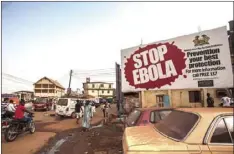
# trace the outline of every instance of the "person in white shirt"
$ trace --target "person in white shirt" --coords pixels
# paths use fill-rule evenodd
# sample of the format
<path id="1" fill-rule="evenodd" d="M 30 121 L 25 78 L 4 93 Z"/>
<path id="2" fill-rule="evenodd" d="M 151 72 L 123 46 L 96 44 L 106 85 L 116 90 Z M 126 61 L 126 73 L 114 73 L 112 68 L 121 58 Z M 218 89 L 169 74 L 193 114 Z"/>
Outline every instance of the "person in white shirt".
<path id="1" fill-rule="evenodd" d="M 94 114 L 96 111 L 95 103 L 96 102 L 92 101 L 92 110 Z"/>
<path id="2" fill-rule="evenodd" d="M 10 101 L 6 108 L 7 113 L 6 113 L 8 117 L 13 117 L 16 109 L 15 110 L 15 106 L 13 100 L 10 100 Z"/>
<path id="3" fill-rule="evenodd" d="M 231 102 L 231 98 L 230 98 L 225 94 L 221 99 L 222 104 L 223 102 L 223 107 L 227 107 L 230 106 Z"/>

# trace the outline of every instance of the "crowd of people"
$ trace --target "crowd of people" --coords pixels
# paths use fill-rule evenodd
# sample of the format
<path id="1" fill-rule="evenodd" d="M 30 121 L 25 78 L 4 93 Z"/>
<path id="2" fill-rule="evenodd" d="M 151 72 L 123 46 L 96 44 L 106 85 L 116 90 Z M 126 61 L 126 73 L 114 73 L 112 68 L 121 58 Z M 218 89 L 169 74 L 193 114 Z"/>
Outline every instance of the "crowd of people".
<path id="1" fill-rule="evenodd" d="M 2 115 L 3 113 L 5 117 L 12 118 L 23 121 L 28 122 L 29 120 L 29 119 L 26 115 L 25 113 L 30 113 L 34 114 L 33 113 L 25 108 L 25 103 L 26 103 L 24 99 L 21 99 L 18 105 L 15 104 L 13 100 L 9 100 L 9 98 L 5 98 L 3 102 L 2 103 Z"/>

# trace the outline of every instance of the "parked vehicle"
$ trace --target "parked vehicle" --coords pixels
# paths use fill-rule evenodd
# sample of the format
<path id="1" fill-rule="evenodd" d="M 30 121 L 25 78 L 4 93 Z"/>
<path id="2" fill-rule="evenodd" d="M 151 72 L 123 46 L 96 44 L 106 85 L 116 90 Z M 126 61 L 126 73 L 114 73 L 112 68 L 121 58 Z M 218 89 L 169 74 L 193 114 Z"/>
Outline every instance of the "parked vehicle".
<path id="1" fill-rule="evenodd" d="M 65 117 L 69 117 L 76 118 L 75 108 L 76 102 L 77 104 L 77 99 L 73 98 L 60 98 L 57 103 L 56 106 L 56 114 L 62 117 L 67 116 Z"/>
<path id="2" fill-rule="evenodd" d="M 28 117 L 30 117 L 30 121 L 31 122 L 27 123 L 23 121 L 17 120 L 12 120 L 9 126 L 6 130 L 4 135 L 5 139 L 7 142 L 11 142 L 15 140 L 19 134 L 23 133 L 24 132 L 29 131 L 32 135 L 35 131 L 35 125 L 33 119 L 33 114 L 28 114 Z"/>
<path id="3" fill-rule="evenodd" d="M 33 105 L 34 111 L 43 110 L 47 111 L 51 110 L 52 104 L 53 103 L 46 98 L 38 98 L 34 101 Z"/>
<path id="4" fill-rule="evenodd" d="M 233 126 L 233 108 L 183 108 L 174 110 L 164 119 L 154 125 L 143 126 L 126 128 L 123 137 L 123 144 L 124 154 L 136 154 L 140 153 L 149 154 L 162 154 L 182 153 L 186 154 L 195 153 L 205 153 L 209 154 L 214 153 L 220 154 L 222 153 L 229 154 L 233 154 L 233 143 L 234 139 Z"/>
<path id="5" fill-rule="evenodd" d="M 125 120 L 125 127 L 139 126 L 143 125 L 154 124 L 158 122 L 163 119 L 170 114 L 173 109 L 171 108 L 161 108 L 154 107 L 150 108 L 137 108 L 132 111 Z"/>

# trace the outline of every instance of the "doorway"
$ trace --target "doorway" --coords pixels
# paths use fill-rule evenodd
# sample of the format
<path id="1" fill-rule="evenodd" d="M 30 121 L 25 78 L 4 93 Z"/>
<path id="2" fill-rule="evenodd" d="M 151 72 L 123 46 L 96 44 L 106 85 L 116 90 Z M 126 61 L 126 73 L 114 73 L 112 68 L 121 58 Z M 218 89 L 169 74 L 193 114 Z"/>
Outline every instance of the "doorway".
<path id="1" fill-rule="evenodd" d="M 156 107 L 160 107 L 158 108 L 163 107 L 170 107 L 170 100 L 168 95 L 156 95 Z"/>

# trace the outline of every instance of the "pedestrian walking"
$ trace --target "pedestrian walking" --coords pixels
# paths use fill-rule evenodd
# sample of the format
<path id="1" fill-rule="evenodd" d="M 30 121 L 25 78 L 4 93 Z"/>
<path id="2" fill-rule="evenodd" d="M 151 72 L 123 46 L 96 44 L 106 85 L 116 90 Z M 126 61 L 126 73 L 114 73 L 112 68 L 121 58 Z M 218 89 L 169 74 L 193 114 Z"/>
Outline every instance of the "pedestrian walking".
<path id="1" fill-rule="evenodd" d="M 87 131 L 90 127 L 91 125 L 90 124 L 92 117 L 92 109 L 91 105 L 88 101 L 85 103 L 84 110 L 83 120 L 82 123 L 83 131 Z"/>
<path id="2" fill-rule="evenodd" d="M 77 102 L 75 106 L 76 118 L 76 122 L 78 125 L 79 121 L 79 120 L 82 116 L 82 110 L 81 103 L 78 99 Z"/>
<path id="3" fill-rule="evenodd" d="M 109 113 L 109 109 L 111 108 L 110 103 L 109 104 L 106 100 L 104 107 L 105 117 L 109 118 L 108 117 Z"/>
<path id="4" fill-rule="evenodd" d="M 103 113 L 103 114 L 104 119 L 106 115 L 105 114 L 106 110 L 105 112 L 105 103 L 102 103 L 101 105 L 101 109 Z"/>
<path id="5" fill-rule="evenodd" d="M 91 104 L 92 110 L 92 116 L 93 118 L 95 111 L 96 113 L 96 108 L 94 102 L 92 100 Z"/>
<path id="6" fill-rule="evenodd" d="M 210 95 L 210 93 L 207 93 L 207 104 L 208 106 L 206 107 L 214 107 L 214 100 Z"/>

